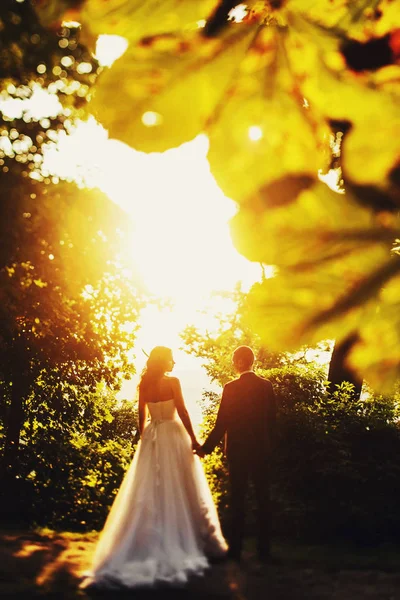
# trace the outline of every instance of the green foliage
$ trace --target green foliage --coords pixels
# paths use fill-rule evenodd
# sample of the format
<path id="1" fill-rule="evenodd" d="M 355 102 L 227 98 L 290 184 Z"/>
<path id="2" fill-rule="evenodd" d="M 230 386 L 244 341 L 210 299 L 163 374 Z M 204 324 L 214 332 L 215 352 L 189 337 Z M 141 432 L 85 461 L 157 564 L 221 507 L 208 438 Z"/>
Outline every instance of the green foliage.
<path id="1" fill-rule="evenodd" d="M 260 371 L 260 375 L 264 376 L 272 382 L 276 398 L 278 410 L 282 411 L 284 410 L 295 409 L 296 405 L 307 406 L 314 406 L 325 393 L 325 368 L 315 363 L 310 363 L 305 365 L 297 364 L 290 364 Z"/>
<path id="2" fill-rule="evenodd" d="M 129 377 L 134 371 L 127 352 L 132 347 L 140 303 L 135 290 L 122 275 L 117 259 L 120 243 L 118 228 L 123 231 L 124 221 L 120 212 L 101 193 L 80 190 L 72 184 L 46 185 L 8 173 L 2 173 L 1 207 L 8 219 L 2 221 L 1 230 L 3 242 L 0 254 L 1 305 L 0 318 L 2 334 L 0 338 L 0 384 L 4 391 L 3 402 L 9 406 L 8 416 L 4 415 L 10 431 L 13 423 L 16 428 L 12 436 L 17 444 L 17 429 L 21 426 L 24 412 L 30 408 L 27 398 L 34 394 L 36 401 L 62 394 L 64 387 L 76 386 L 79 391 L 94 389 L 99 381 L 104 380 L 110 387 L 118 387 L 123 377 Z M 14 410 L 19 402 L 22 409 Z M 124 327 L 129 323 L 130 332 Z"/>
<path id="3" fill-rule="evenodd" d="M 80 494 L 80 488 L 90 490 L 96 473 L 100 489 L 107 494 L 114 489 L 129 450 L 129 443 L 105 439 L 104 481 L 98 476 L 99 466 L 89 447 L 101 454 L 98 420 L 111 419 L 109 410 L 101 406 L 102 396 L 96 401 L 90 399 L 99 385 L 106 384 L 109 390 L 117 390 L 123 378 L 129 378 L 135 370 L 128 355 L 133 345 L 141 303 L 136 289 L 127 278 L 122 250 L 127 224 L 126 216 L 102 193 L 49 177 L 42 167 L 43 155 L 48 147 L 57 143 L 59 134 L 72 131 L 76 120 L 86 115 L 84 107 L 89 89 L 96 79 L 97 65 L 91 54 L 80 42 L 77 25 L 64 26 L 58 31 L 44 29 L 39 23 L 31 3 L 5 0 L 0 7 L 0 58 L 2 69 L 0 168 L 0 405 L 3 501 L 12 505 L 19 493 L 12 486 L 31 487 L 38 496 L 32 503 L 32 510 L 38 519 L 37 499 L 48 490 L 54 505 L 55 481 L 66 495 L 68 487 Z M 92 491 L 83 499 L 69 497 L 70 507 L 59 505 L 57 509 L 67 520 L 73 507 L 81 502 L 88 507 Z M 86 421 L 86 430 L 81 429 L 84 408 L 92 417 Z M 30 104 L 39 91 L 47 102 Z M 49 498 L 47 518 L 55 519 Z M 124 419 L 120 420 L 120 429 L 124 432 Z"/>
<path id="4" fill-rule="evenodd" d="M 224 314 L 213 315 L 218 321 L 218 327 L 212 333 L 202 331 L 194 325 L 187 326 L 181 335 L 188 352 L 199 358 L 211 380 L 222 386 L 235 376 L 235 372 L 232 362 L 232 354 L 235 348 L 240 345 L 250 345 L 253 349 L 257 358 L 256 366 L 261 369 L 266 369 L 283 363 L 288 359 L 280 352 L 273 353 L 263 345 L 257 333 L 246 325 L 243 320 L 243 311 L 246 301 L 246 294 L 239 288 L 232 292 L 224 294 L 225 300 L 230 300 L 232 304 L 231 309 Z"/>
<path id="5" fill-rule="evenodd" d="M 2 494 L 7 518 L 19 523 L 44 525 L 53 527 L 84 530 L 102 527 L 111 504 L 139 439 L 136 407 L 130 401 L 118 402 L 114 394 L 102 383 L 94 392 L 85 392 L 72 388 L 64 391 L 59 403 L 55 403 L 53 398 L 39 400 L 33 396 L 28 401 L 28 415 L 21 432 L 21 447 L 19 457 L 19 476 L 11 485 L 13 494 Z"/>
<path id="6" fill-rule="evenodd" d="M 366 543 L 375 543 L 397 537 L 400 525 L 395 499 L 398 486 L 400 435 L 396 418 L 398 398 L 353 401 L 350 386 L 343 385 L 331 397 L 325 395 L 314 405 L 297 405 L 295 409 L 285 410 L 279 415 L 279 438 L 275 457 L 273 497 L 281 532 L 313 538 L 328 538 L 343 537 Z"/>
<path id="7" fill-rule="evenodd" d="M 0 7 L 0 24 L 1 28 L 0 55 L 1 71 L 0 75 L 1 93 L 0 125 L 1 129 L 0 164 L 5 172 L 17 169 L 24 177 L 31 176 L 49 183 L 52 179 L 42 168 L 44 151 L 57 143 L 60 135 L 73 131 L 77 119 L 86 117 L 87 95 L 97 76 L 98 66 L 91 52 L 80 42 L 79 29 L 76 25 L 62 26 L 58 31 L 45 29 L 39 22 L 31 1 L 3 0 Z"/>
<path id="8" fill-rule="evenodd" d="M 321 541 L 344 539 L 366 544 L 372 544 L 396 540 L 400 530 L 397 501 L 399 491 L 400 453 L 400 434 L 398 423 L 400 400 L 398 389 L 392 397 L 374 396 L 365 392 L 361 400 L 354 402 L 352 384 L 343 384 L 331 396 L 324 391 L 324 372 L 314 366 L 302 366 L 294 364 L 276 368 L 263 372 L 273 383 L 278 405 L 277 435 L 272 462 L 272 499 L 273 531 L 275 535 L 300 538 L 304 540 Z M 229 504 L 227 467 L 221 444 L 214 453 L 204 459 L 204 465 L 211 485 L 214 498 L 224 519 Z M 203 398 L 204 436 L 210 430 L 214 422 L 219 401 L 216 393 L 206 393 Z M 255 505 L 251 505 L 247 526 L 253 534 Z"/>

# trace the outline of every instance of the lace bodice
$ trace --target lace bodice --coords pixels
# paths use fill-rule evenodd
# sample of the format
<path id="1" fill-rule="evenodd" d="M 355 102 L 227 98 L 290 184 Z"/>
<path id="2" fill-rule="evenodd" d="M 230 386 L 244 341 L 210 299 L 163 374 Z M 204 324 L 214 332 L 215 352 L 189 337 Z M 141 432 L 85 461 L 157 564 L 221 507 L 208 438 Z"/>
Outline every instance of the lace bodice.
<path id="1" fill-rule="evenodd" d="M 151 421 L 155 421 L 174 420 L 176 417 L 176 409 L 175 404 L 173 399 L 159 402 L 148 402 L 147 405 L 148 405 L 151 418 Z"/>

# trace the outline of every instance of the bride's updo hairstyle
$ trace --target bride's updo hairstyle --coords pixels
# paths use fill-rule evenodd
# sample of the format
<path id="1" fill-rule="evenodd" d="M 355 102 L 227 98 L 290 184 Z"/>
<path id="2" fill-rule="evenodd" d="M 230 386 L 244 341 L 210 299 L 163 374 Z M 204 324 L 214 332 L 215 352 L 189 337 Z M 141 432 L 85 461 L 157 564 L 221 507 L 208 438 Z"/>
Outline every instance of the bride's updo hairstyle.
<path id="1" fill-rule="evenodd" d="M 158 384 L 161 378 L 164 376 L 165 372 L 170 370 L 170 366 L 173 361 L 172 352 L 170 348 L 162 346 L 156 346 L 151 350 L 139 383 L 139 390 L 143 391 Z"/>

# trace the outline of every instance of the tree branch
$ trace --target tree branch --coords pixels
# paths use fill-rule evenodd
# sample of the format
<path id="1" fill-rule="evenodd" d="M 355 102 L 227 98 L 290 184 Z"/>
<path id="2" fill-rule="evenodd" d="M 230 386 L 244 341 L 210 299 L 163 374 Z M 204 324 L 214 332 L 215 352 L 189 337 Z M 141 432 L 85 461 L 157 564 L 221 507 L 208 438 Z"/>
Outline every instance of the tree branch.
<path id="1" fill-rule="evenodd" d="M 238 4 L 238 0 L 221 0 L 220 4 L 217 7 L 214 12 L 207 21 L 202 33 L 204 37 L 216 37 L 225 26 L 227 25 L 229 12 Z"/>

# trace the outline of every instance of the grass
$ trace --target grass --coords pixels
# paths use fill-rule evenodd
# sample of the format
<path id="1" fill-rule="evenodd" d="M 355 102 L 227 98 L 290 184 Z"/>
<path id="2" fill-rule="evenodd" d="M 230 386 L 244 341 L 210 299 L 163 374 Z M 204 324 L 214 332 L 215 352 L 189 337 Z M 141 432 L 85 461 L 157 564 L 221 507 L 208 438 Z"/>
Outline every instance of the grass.
<path id="1" fill-rule="evenodd" d="M 400 596 L 400 546 L 388 545 L 370 548 L 361 548 L 351 544 L 306 544 L 289 540 L 274 540 L 273 553 L 280 560 L 277 564 L 257 569 L 254 550 L 255 542 L 250 538 L 245 544 L 244 563 L 240 568 L 228 562 L 214 566 L 203 579 L 192 582 L 186 589 L 148 592 L 103 593 L 99 595 L 110 600 L 128 598 L 139 600 L 162 599 L 181 600 L 266 600 L 327 600 L 333 598 L 343 600 L 397 600 Z M 62 532 L 41 528 L 29 531 L 19 530 L 0 530 L 0 595 L 1 599 L 27 600 L 34 598 L 73 600 L 87 600 L 88 594 L 78 588 L 82 571 L 88 569 L 98 536 L 97 532 L 82 533 Z"/>

